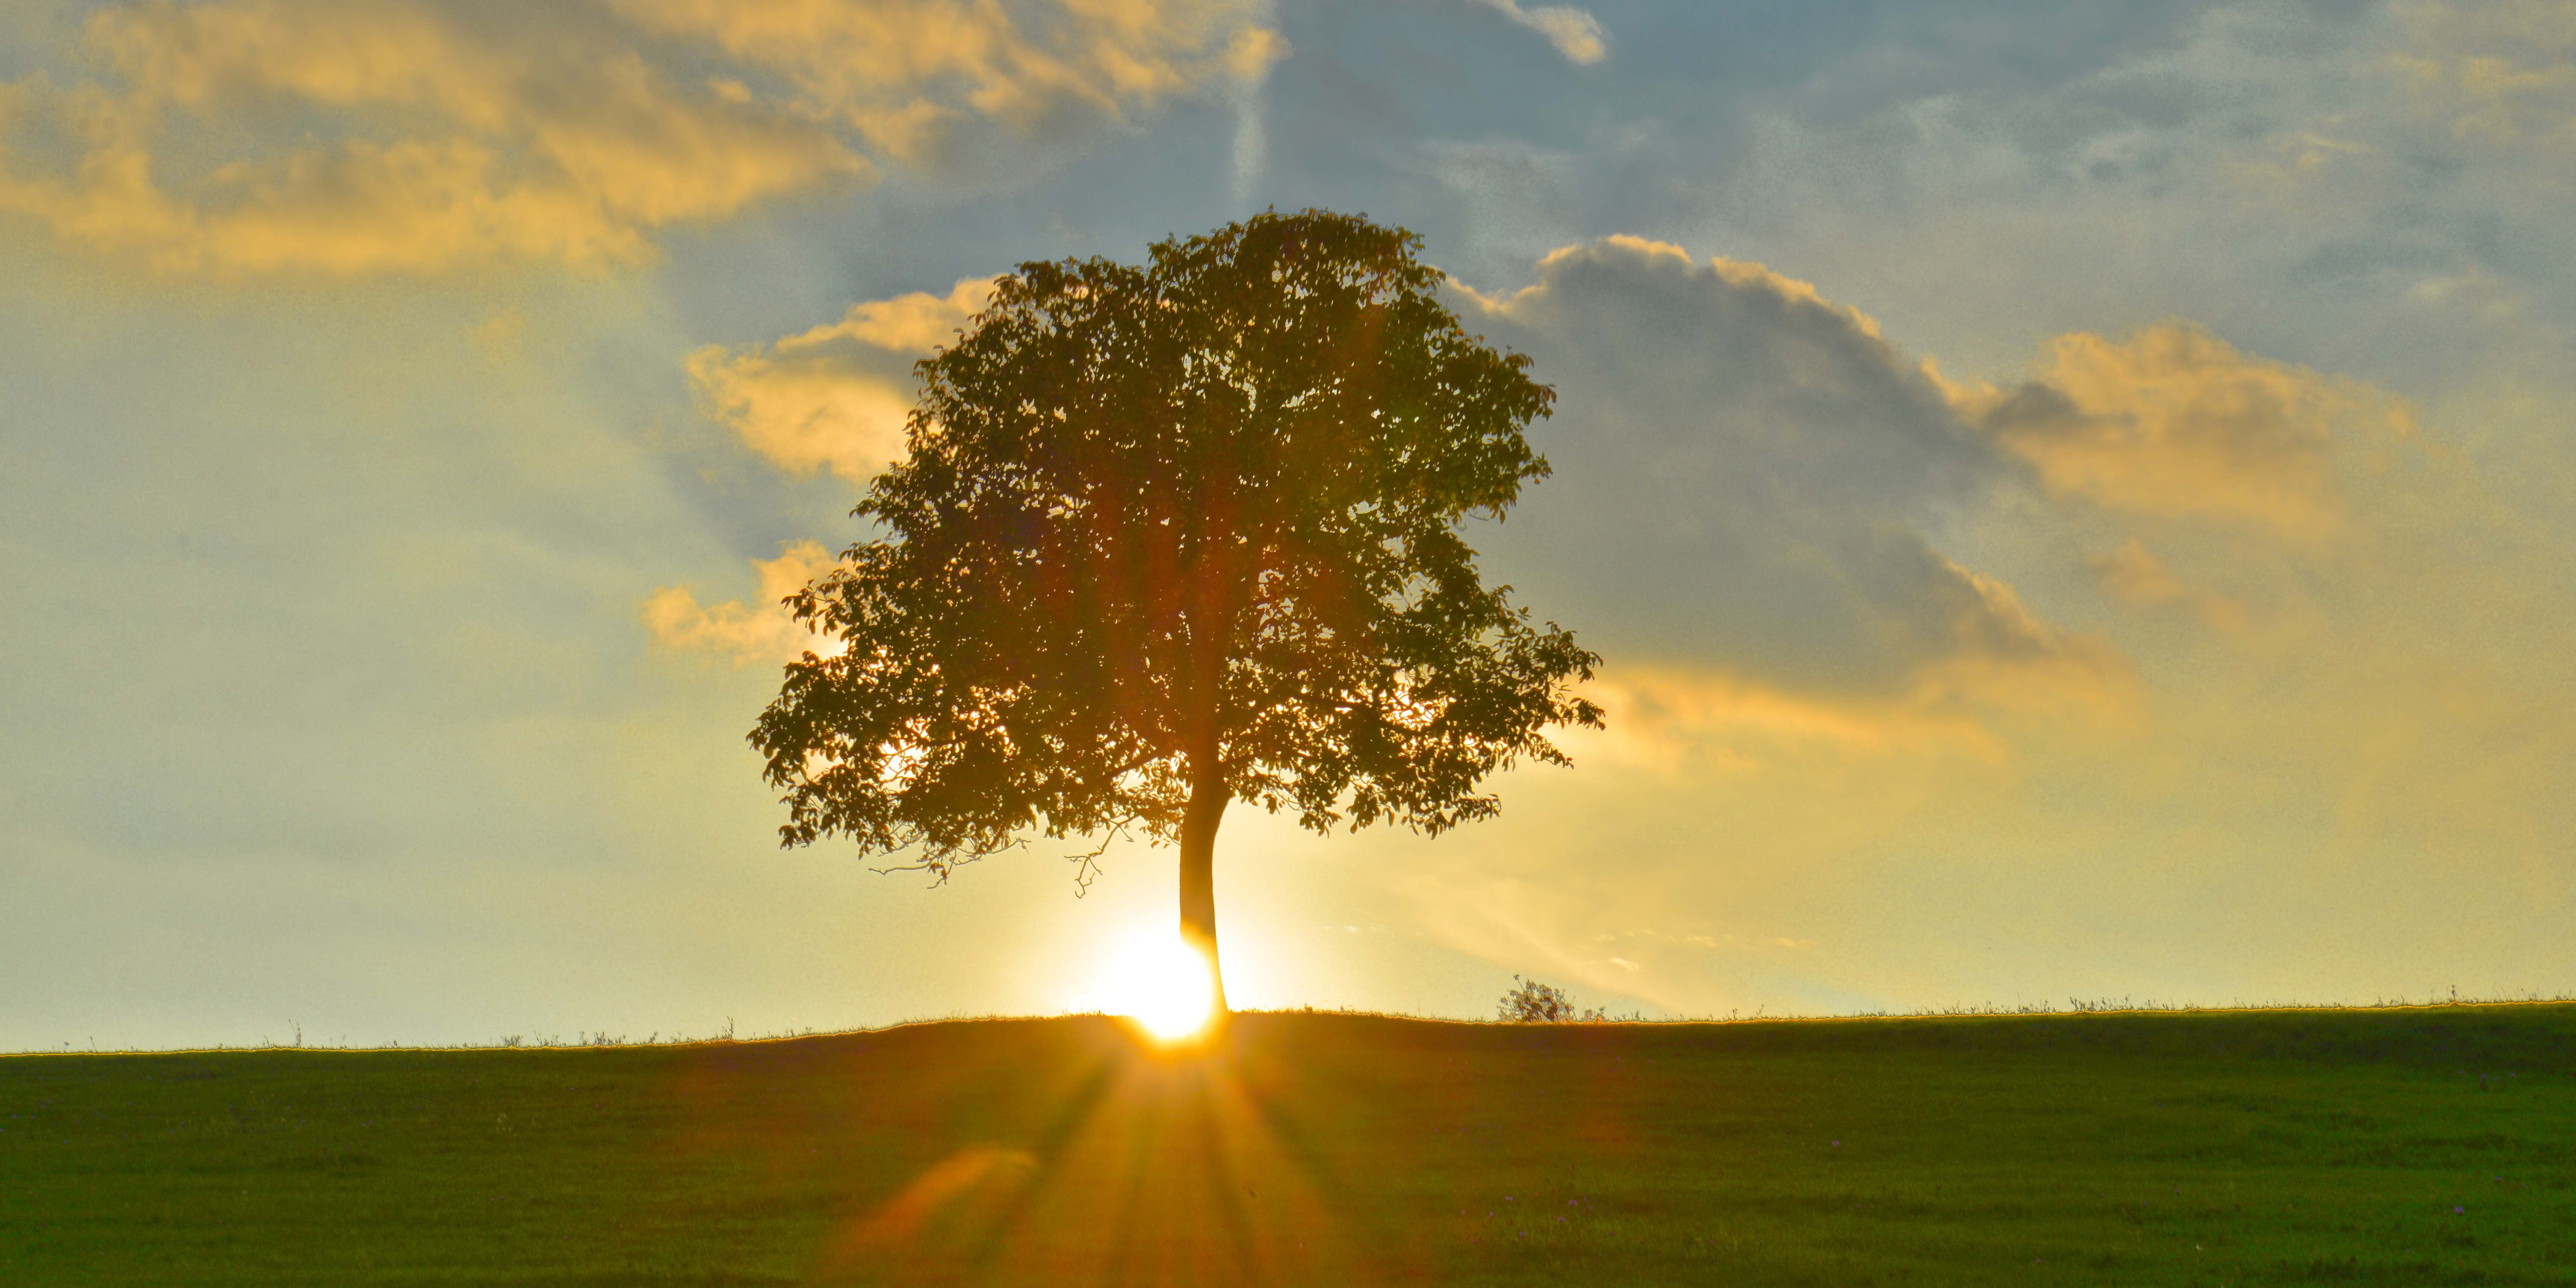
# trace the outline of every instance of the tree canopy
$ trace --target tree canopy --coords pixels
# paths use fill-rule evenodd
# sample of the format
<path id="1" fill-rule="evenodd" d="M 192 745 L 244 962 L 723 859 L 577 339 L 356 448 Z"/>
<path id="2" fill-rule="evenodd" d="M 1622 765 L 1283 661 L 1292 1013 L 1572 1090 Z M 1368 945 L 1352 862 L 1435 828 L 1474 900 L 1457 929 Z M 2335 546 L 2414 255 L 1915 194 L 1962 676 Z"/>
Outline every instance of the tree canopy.
<path id="1" fill-rule="evenodd" d="M 952 344 L 916 367 L 923 389 L 907 425 L 909 456 L 876 479 L 855 512 L 883 534 L 850 547 L 831 573 L 786 601 L 796 617 L 848 646 L 789 664 L 781 691 L 750 735 L 787 807 L 786 845 L 845 835 L 870 853 L 912 850 L 933 875 L 1029 839 L 1139 830 L 1181 848 L 1183 932 L 1213 950 L 1212 842 L 1230 801 L 1289 811 L 1315 831 L 1394 821 L 1433 835 L 1496 811 L 1478 781 L 1519 758 L 1566 763 L 1542 731 L 1553 724 L 1599 725 L 1599 708 L 1572 691 L 1600 660 L 1481 580 L 1459 526 L 1471 514 L 1498 518 L 1548 467 L 1521 432 L 1554 398 L 1528 376 L 1529 359 L 1489 348 L 1442 305 L 1415 235 L 1346 215 L 1267 213 L 1203 236 L 1159 242 L 1143 267 L 1099 259 L 1022 263 Z"/>

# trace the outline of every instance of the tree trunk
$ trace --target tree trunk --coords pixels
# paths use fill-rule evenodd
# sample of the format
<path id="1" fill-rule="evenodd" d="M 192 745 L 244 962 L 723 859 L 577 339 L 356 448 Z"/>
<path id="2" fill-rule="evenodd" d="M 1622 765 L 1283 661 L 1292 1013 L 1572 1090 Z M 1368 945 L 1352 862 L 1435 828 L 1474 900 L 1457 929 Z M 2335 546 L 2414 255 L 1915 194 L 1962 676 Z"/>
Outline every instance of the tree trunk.
<path id="1" fill-rule="evenodd" d="M 1222 1015 L 1228 1010 L 1219 965 L 1212 869 L 1215 837 L 1230 796 L 1220 770 L 1212 765 L 1194 766 L 1192 796 L 1186 808 L 1179 840 L 1179 918 L 1182 941 L 1204 952 L 1210 969 L 1215 1013 Z"/>

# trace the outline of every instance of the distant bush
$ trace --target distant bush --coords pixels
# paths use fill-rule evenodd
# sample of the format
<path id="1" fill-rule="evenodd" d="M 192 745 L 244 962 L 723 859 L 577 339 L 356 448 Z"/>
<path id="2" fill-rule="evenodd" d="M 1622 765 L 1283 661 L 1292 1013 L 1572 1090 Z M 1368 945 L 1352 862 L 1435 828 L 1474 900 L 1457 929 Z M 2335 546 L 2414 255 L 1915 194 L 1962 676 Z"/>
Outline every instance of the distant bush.
<path id="1" fill-rule="evenodd" d="M 1570 997 L 1561 989 L 1514 975 L 1518 987 L 1502 996 L 1498 1018 L 1504 1022 L 1522 1024 L 1549 1023 L 1599 1022 L 1607 1018 L 1599 1008 L 1579 1011 Z"/>

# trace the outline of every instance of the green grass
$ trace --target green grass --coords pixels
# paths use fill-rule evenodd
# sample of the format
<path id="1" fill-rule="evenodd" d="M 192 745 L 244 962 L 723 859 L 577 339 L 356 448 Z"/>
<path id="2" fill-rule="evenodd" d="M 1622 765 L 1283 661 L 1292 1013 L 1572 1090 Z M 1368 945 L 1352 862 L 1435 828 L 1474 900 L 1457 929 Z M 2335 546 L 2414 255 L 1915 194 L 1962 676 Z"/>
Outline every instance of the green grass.
<path id="1" fill-rule="evenodd" d="M 0 1060 L 0 1283 L 1245 1283 L 2212 1284 L 2576 1284 L 2576 1004 L 2342 1010 L 1512 1027 L 1327 1014 L 1247 1014 L 1202 1056 L 1158 1058 L 1100 1018 L 935 1023 L 866 1034 L 676 1047 L 20 1056 Z"/>

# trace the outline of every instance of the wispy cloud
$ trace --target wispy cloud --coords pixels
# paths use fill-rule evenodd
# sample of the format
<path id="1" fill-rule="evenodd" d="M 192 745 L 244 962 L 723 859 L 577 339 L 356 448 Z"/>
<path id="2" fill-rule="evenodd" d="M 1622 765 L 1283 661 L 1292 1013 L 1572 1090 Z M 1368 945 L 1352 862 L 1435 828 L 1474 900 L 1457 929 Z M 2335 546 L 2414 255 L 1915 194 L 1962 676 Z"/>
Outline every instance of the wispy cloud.
<path id="1" fill-rule="evenodd" d="M 2420 109 L 2443 121 L 2455 141 L 2491 145 L 2576 149 L 2576 7 L 2561 0 L 2508 0 L 2504 3 L 2421 4 L 2409 10 L 2411 42 L 2390 58 Z"/>
<path id="2" fill-rule="evenodd" d="M 1585 10 L 1568 6 L 1523 7 L 1517 0 L 1480 0 L 1507 15 L 1513 22 L 1541 33 L 1569 60 L 1578 64 L 1598 63 L 1608 56 L 1607 34 L 1596 18 Z"/>

